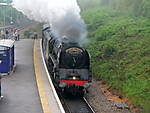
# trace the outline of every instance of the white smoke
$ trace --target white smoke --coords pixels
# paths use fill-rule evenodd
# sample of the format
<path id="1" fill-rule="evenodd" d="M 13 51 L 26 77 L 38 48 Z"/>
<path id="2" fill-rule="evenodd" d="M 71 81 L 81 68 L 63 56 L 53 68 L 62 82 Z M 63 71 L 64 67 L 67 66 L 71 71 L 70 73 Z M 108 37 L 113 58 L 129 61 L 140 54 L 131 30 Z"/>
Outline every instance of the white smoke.
<path id="1" fill-rule="evenodd" d="M 86 27 L 84 22 L 81 18 L 80 13 L 80 9 L 78 5 L 76 0 L 13 0 L 14 7 L 18 10 L 22 12 L 29 18 L 36 21 L 44 23 L 48 23 L 52 25 L 52 29 L 55 34 L 57 37 L 61 37 L 65 36 L 69 38 L 73 41 L 79 41 L 84 38 L 86 37 Z"/>

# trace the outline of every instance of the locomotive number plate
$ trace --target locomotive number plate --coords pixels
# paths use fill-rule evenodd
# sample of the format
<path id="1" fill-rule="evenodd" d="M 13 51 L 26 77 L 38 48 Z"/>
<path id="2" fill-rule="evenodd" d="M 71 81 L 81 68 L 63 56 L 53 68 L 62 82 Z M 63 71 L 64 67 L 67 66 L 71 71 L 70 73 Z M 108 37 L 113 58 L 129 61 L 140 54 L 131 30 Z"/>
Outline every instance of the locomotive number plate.
<path id="1" fill-rule="evenodd" d="M 70 48 L 66 50 L 67 53 L 71 53 L 78 52 L 82 53 L 84 51 L 82 49 L 78 48 Z"/>

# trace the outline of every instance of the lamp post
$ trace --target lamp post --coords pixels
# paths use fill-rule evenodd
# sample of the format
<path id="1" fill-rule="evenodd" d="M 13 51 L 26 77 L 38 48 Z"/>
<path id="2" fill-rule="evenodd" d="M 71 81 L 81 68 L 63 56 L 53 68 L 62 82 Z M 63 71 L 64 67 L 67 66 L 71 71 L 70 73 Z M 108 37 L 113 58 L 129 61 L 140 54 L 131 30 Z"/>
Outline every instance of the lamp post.
<path id="1" fill-rule="evenodd" d="M 4 7 L 3 12 L 3 26 L 5 26 L 6 17 L 5 14 L 5 6 L 8 4 L 4 3 L 0 3 L 0 6 L 3 6 Z"/>
<path id="2" fill-rule="evenodd" d="M 3 24 L 5 27 L 6 23 L 6 6 L 12 6 L 12 4 L 10 2 L 9 4 L 7 0 L 2 0 L 5 2 L 0 2 L 0 6 L 3 6 L 4 7 L 3 12 Z"/>
<path id="3" fill-rule="evenodd" d="M 4 6 L 4 11 L 3 9 L 4 13 L 4 27 L 6 24 L 6 13 L 5 9 L 6 11 L 6 6 Z"/>

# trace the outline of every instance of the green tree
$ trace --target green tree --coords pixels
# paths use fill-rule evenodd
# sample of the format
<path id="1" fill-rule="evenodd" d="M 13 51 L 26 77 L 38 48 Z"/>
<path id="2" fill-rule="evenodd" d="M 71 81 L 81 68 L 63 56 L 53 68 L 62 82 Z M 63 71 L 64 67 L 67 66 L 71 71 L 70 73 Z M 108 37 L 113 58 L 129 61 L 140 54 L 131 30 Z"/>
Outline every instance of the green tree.
<path id="1" fill-rule="evenodd" d="M 11 0 L 0 0 L 0 2 L 5 3 L 11 3 L 13 1 Z"/>
<path id="2" fill-rule="evenodd" d="M 107 6 L 111 8 L 121 12 L 123 14 L 129 15 L 132 16 L 139 16 L 150 17 L 150 0 L 78 0 L 80 6 L 82 10 L 83 11 L 90 8 L 97 7 Z"/>

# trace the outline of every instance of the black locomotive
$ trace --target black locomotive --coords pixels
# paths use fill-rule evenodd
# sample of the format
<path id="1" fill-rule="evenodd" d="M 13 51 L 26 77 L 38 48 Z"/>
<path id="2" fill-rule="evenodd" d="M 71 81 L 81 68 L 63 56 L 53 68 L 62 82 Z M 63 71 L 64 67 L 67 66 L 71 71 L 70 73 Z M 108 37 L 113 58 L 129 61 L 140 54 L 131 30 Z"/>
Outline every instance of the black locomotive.
<path id="1" fill-rule="evenodd" d="M 64 92 L 70 92 L 73 94 L 79 94 L 79 93 L 83 94 L 90 85 L 92 80 L 92 76 L 90 66 L 90 57 L 87 51 L 78 44 L 78 43 L 71 42 L 70 43 L 66 37 L 58 38 L 55 37 L 52 33 L 50 27 L 47 27 L 43 29 L 42 34 L 43 35 L 42 40 L 42 45 L 44 57 L 50 74 L 52 79 L 54 83 L 57 88 Z"/>

